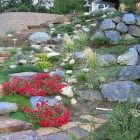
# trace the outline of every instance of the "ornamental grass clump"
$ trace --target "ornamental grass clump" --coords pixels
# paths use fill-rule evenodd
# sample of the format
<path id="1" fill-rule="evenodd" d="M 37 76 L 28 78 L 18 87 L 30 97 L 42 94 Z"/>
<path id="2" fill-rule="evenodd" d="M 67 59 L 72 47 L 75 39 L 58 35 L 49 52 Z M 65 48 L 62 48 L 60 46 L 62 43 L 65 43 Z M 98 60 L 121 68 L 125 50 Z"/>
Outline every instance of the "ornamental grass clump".
<path id="1" fill-rule="evenodd" d="M 59 104 L 53 106 L 49 106 L 47 102 L 41 102 L 36 104 L 36 108 L 35 109 L 31 109 L 27 107 L 24 107 L 24 114 L 25 112 L 27 116 L 32 122 L 32 123 L 43 126 L 44 127 L 60 127 L 64 124 L 68 123 L 69 118 L 70 114 L 70 110 L 69 109 L 64 107 Z"/>
<path id="2" fill-rule="evenodd" d="M 60 76 L 56 75 L 55 76 L 51 76 L 48 74 L 39 73 L 39 74 L 34 77 L 27 80 L 21 79 L 22 78 L 17 78 L 13 79 L 13 83 L 9 82 L 6 82 L 2 84 L 2 89 L 4 94 L 12 95 L 12 94 L 16 93 L 21 95 L 24 96 L 28 97 L 33 96 L 44 96 L 52 94 L 58 94 L 60 93 L 62 88 L 68 85 L 66 84 L 62 84 L 62 80 Z"/>

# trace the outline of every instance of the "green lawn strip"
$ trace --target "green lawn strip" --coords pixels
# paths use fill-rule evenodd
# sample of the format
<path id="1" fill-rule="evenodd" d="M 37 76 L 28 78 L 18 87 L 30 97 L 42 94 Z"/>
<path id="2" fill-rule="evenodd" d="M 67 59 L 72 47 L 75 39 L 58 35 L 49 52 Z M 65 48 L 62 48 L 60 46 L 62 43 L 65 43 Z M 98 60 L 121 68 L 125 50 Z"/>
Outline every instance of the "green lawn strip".
<path id="1" fill-rule="evenodd" d="M 0 74 L 0 84 L 2 84 L 4 82 L 8 81 L 9 77 L 8 79 L 8 76 L 5 76 Z"/>

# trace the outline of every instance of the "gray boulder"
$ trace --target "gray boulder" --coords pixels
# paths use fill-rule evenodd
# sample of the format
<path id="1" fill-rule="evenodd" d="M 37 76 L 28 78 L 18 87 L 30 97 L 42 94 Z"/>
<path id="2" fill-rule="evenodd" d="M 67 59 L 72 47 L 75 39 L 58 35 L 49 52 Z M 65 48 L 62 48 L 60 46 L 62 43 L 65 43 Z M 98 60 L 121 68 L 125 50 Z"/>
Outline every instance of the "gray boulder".
<path id="1" fill-rule="evenodd" d="M 135 16 L 132 14 L 124 14 L 122 18 L 122 21 L 126 23 L 127 24 L 135 24 L 136 22 Z"/>
<path id="2" fill-rule="evenodd" d="M 104 33 L 102 31 L 98 31 L 90 38 L 93 39 L 99 37 L 105 37 Z"/>
<path id="3" fill-rule="evenodd" d="M 131 65 L 129 66 L 133 65 L 136 65 L 138 62 L 138 51 L 137 53 L 136 49 L 132 48 L 130 48 L 128 52 L 118 57 L 117 62 L 121 65 Z"/>
<path id="4" fill-rule="evenodd" d="M 13 112 L 16 112 L 18 108 L 17 104 L 15 103 L 4 102 L 0 102 L 0 114 L 5 114 Z"/>
<path id="5" fill-rule="evenodd" d="M 110 40 L 114 43 L 118 43 L 118 42 L 121 38 L 120 33 L 117 31 L 111 30 L 107 30 L 109 31 L 105 31 L 105 36 L 110 39 L 112 39 Z"/>
<path id="6" fill-rule="evenodd" d="M 116 23 L 122 22 L 121 21 L 121 17 L 118 16 L 112 19 L 112 21 Z"/>
<path id="7" fill-rule="evenodd" d="M 136 66 L 129 66 L 122 69 L 118 75 L 119 80 L 133 80 L 140 79 L 140 65 Z"/>
<path id="8" fill-rule="evenodd" d="M 117 64 L 117 59 L 114 55 L 110 54 L 106 54 L 104 55 L 99 55 L 98 58 L 100 67 L 101 66 L 108 66 L 112 65 Z"/>
<path id="9" fill-rule="evenodd" d="M 140 25 L 140 16 L 136 16 L 136 25 Z"/>
<path id="10" fill-rule="evenodd" d="M 133 36 L 136 37 L 140 37 L 140 27 L 135 25 L 131 25 L 131 27 L 130 25 L 128 30 L 130 31 L 128 33 Z"/>
<path id="11" fill-rule="evenodd" d="M 127 26 L 122 22 L 118 23 L 118 24 L 116 28 L 116 30 L 117 30 L 122 33 L 126 33 L 128 30 Z"/>
<path id="12" fill-rule="evenodd" d="M 83 100 L 92 101 L 98 100 L 96 101 L 101 101 L 102 99 L 101 93 L 100 93 L 96 91 L 76 91 L 76 93 L 75 93 L 77 97 L 77 100 L 79 101 Z"/>
<path id="13" fill-rule="evenodd" d="M 21 51 L 20 51 L 16 54 L 15 59 L 16 57 L 16 61 L 24 60 L 25 58 L 25 56 L 23 52 Z"/>
<path id="14" fill-rule="evenodd" d="M 30 99 L 31 105 L 32 103 L 32 108 L 35 108 L 36 107 L 36 103 L 44 101 L 44 102 L 48 102 L 48 105 L 51 106 L 55 104 L 59 104 L 58 103 L 55 98 L 51 98 L 53 99 L 41 96 L 32 96 Z"/>
<path id="15" fill-rule="evenodd" d="M 106 18 L 108 19 L 104 19 L 101 24 L 100 27 L 101 30 L 105 30 L 114 29 L 115 27 L 115 23 L 113 23 L 112 19 Z"/>
<path id="16" fill-rule="evenodd" d="M 140 54 L 140 44 L 136 44 L 138 45 L 134 45 L 133 48 L 135 48 Z"/>
<path id="17" fill-rule="evenodd" d="M 107 84 L 105 84 L 100 86 L 101 90 L 101 91 L 103 98 L 105 98 L 109 101 L 118 101 L 122 102 L 127 101 L 128 98 L 132 99 L 131 100 L 131 102 L 140 102 L 140 86 L 134 83 L 135 82 L 127 81 L 116 81 L 118 82 L 114 82 Z"/>
<path id="18" fill-rule="evenodd" d="M 42 43 L 43 42 L 47 42 L 50 38 L 50 37 L 47 33 L 43 32 L 35 32 L 37 33 L 32 33 L 34 34 L 30 35 L 28 39 L 30 43 L 36 43 L 38 41 Z"/>

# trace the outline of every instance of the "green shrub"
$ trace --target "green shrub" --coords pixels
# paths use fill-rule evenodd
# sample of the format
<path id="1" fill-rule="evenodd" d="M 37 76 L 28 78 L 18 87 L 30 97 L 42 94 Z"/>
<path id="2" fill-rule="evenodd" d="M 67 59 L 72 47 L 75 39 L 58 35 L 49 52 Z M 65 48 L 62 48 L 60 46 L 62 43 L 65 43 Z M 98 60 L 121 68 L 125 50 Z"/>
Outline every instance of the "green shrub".
<path id="1" fill-rule="evenodd" d="M 73 70 L 74 66 L 74 64 L 65 64 L 64 69 L 67 70 Z"/>
<path id="2" fill-rule="evenodd" d="M 12 28 L 9 28 L 4 31 L 5 35 L 12 34 L 16 33 L 16 29 Z"/>
<path id="3" fill-rule="evenodd" d="M 57 31 L 53 31 L 51 34 L 52 37 L 57 37 L 58 32 Z"/>
<path id="4" fill-rule="evenodd" d="M 85 73 L 82 73 L 78 75 L 78 79 L 82 81 L 87 81 L 88 77 L 89 76 Z"/>
<path id="5" fill-rule="evenodd" d="M 55 62 L 60 60 L 61 56 L 51 56 L 53 57 L 49 57 L 48 60 L 51 62 Z"/>
<path id="6" fill-rule="evenodd" d="M 135 38 L 129 39 L 122 37 L 119 42 L 120 45 L 129 45 L 138 44 L 140 41 L 139 39 Z"/>
<path id="7" fill-rule="evenodd" d="M 96 45 L 108 45 L 112 43 L 110 39 L 105 37 L 97 37 L 91 40 L 91 44 Z"/>
<path id="8" fill-rule="evenodd" d="M 43 72 L 43 69 L 39 67 L 30 65 L 26 65 L 24 66 L 18 66 L 15 68 L 11 69 L 7 68 L 2 70 L 1 73 L 2 75 L 6 75 L 15 73 L 26 72 Z"/>
<path id="9" fill-rule="evenodd" d="M 40 53 L 41 52 L 40 49 L 38 49 L 28 46 L 23 46 L 22 49 L 22 51 L 33 51 L 37 53 Z"/>

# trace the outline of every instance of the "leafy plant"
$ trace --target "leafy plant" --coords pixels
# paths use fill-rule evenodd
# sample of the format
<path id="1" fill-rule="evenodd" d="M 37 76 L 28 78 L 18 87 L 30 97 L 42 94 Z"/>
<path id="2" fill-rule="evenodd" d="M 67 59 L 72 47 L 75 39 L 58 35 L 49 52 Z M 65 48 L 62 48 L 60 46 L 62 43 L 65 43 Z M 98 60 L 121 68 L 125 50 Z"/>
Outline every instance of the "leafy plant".
<path id="1" fill-rule="evenodd" d="M 51 62 L 55 62 L 60 60 L 61 56 L 51 56 L 53 57 L 49 57 L 48 60 Z"/>
<path id="2" fill-rule="evenodd" d="M 43 72 L 43 69 L 37 66 L 29 65 L 25 65 L 21 66 L 17 66 L 16 68 L 10 69 L 8 68 L 1 70 L 0 74 L 1 73 L 3 75 L 13 74 L 14 73 L 27 72 Z"/>
<path id="3" fill-rule="evenodd" d="M 87 81 L 88 77 L 89 76 L 85 73 L 82 73 L 78 75 L 78 79 L 83 81 Z"/>
<path id="4" fill-rule="evenodd" d="M 123 38 L 120 39 L 119 44 L 122 45 L 129 45 L 138 44 L 140 42 L 139 39 L 135 38 L 129 39 L 123 37 Z"/>
<path id="5" fill-rule="evenodd" d="M 58 32 L 57 31 L 53 31 L 51 34 L 52 37 L 57 37 Z"/>
<path id="6" fill-rule="evenodd" d="M 73 70 L 74 66 L 74 64 L 65 64 L 64 69 L 67 70 Z"/>
<path id="7" fill-rule="evenodd" d="M 41 52 L 40 49 L 35 48 L 33 47 L 27 46 L 23 46 L 22 49 L 22 51 L 33 51 L 37 53 L 40 53 Z"/>
<path id="8" fill-rule="evenodd" d="M 108 45 L 112 43 L 110 39 L 105 37 L 97 37 L 93 39 L 92 38 L 91 43 L 93 45 Z"/>

